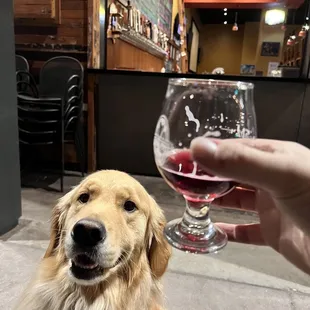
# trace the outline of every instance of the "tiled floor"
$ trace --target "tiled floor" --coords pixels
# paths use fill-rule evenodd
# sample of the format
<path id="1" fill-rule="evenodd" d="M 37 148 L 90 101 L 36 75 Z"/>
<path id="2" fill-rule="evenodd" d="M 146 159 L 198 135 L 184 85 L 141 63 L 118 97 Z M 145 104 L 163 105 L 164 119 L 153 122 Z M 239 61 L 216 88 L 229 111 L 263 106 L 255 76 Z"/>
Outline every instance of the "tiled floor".
<path id="1" fill-rule="evenodd" d="M 223 251 L 215 255 L 192 255 L 174 251 L 168 272 L 164 280 L 168 309 L 175 310 L 179 309 L 192 310 L 211 309 L 209 310 L 270 309 L 293 310 L 310 309 L 310 277 L 302 273 L 287 262 L 279 255 L 269 248 L 234 244 L 229 244 Z M 60 194 L 37 189 L 23 189 L 22 196 L 23 215 L 17 228 L 1 237 L 0 246 L 0 310 L 11 309 L 17 297 L 31 276 L 47 245 L 49 233 L 49 225 L 48 221 L 55 202 Z M 159 178 L 143 177 L 137 177 L 155 198 L 165 211 L 168 220 L 181 216 L 184 210 L 184 201 L 176 194 Z M 239 222 L 243 223 L 255 221 L 256 217 L 252 214 L 214 209 L 212 215 L 213 221 Z M 79 177 L 67 177 L 66 182 L 66 190 L 80 181 Z"/>

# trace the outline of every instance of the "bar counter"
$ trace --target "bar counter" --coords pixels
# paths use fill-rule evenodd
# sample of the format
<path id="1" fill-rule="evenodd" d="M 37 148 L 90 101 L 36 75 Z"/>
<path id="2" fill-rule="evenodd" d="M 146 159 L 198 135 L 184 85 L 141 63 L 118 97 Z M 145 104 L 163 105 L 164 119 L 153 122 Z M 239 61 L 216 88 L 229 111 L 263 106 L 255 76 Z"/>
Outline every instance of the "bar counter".
<path id="1" fill-rule="evenodd" d="M 254 94 L 254 99 L 257 116 L 258 136 L 262 138 L 296 141 L 310 148 L 310 83 L 309 79 L 234 76 L 194 75 L 151 73 L 131 71 L 121 71 L 94 69 L 89 69 L 88 74 L 94 80 L 93 94 L 89 100 L 88 136 L 91 140 L 89 144 L 89 164 L 90 170 L 101 169 L 118 169 L 130 173 L 157 176 L 158 174 L 153 157 L 153 137 L 156 124 L 160 114 L 169 78 L 176 77 L 229 80 L 236 80 L 251 82 L 255 85 Z"/>

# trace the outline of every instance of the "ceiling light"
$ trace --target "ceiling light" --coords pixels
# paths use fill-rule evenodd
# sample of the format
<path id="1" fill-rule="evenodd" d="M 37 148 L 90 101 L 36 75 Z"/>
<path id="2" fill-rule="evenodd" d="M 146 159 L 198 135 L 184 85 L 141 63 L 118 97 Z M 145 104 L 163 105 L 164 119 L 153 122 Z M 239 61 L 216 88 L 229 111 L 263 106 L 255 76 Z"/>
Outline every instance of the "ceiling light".
<path id="1" fill-rule="evenodd" d="M 299 31 L 298 36 L 304 38 L 306 35 L 306 30 L 303 28 Z"/>
<path id="2" fill-rule="evenodd" d="M 284 10 L 278 9 L 273 9 L 266 11 L 265 18 L 265 23 L 269 25 L 277 25 L 285 22 L 286 13 Z"/>
<path id="3" fill-rule="evenodd" d="M 287 41 L 287 45 L 290 46 L 294 45 L 294 40 L 293 40 L 289 38 Z"/>
<path id="4" fill-rule="evenodd" d="M 225 26 L 227 23 L 227 21 L 224 21 Z"/>
<path id="5" fill-rule="evenodd" d="M 227 10 L 227 8 L 224 8 L 225 13 Z"/>
<path id="6" fill-rule="evenodd" d="M 227 14 L 227 12 L 225 12 L 224 15 L 225 17 Z"/>
<path id="7" fill-rule="evenodd" d="M 238 26 L 237 22 L 238 12 L 236 12 L 235 15 L 235 20 L 234 24 L 232 28 L 232 31 L 238 31 Z"/>
<path id="8" fill-rule="evenodd" d="M 299 32 L 298 36 L 303 38 L 307 36 L 306 35 L 307 31 L 309 31 L 309 26 L 308 24 L 304 24 Z"/>
<path id="9" fill-rule="evenodd" d="M 309 20 L 309 17 L 306 17 L 306 20 Z"/>

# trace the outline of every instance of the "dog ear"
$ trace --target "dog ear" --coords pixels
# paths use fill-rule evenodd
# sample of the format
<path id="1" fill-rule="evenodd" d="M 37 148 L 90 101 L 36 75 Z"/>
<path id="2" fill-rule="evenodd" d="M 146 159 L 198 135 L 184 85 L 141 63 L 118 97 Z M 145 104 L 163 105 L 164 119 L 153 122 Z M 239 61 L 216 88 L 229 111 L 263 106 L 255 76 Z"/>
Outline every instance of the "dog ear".
<path id="1" fill-rule="evenodd" d="M 64 225 L 68 210 L 69 210 L 71 202 L 71 199 L 74 193 L 73 189 L 61 198 L 59 200 L 57 204 L 54 208 L 52 213 L 51 226 L 50 240 L 49 245 L 43 258 L 47 258 L 52 256 L 57 248 L 58 248 L 63 230 Z"/>
<path id="2" fill-rule="evenodd" d="M 154 277 L 159 279 L 165 272 L 168 266 L 168 263 L 171 256 L 171 248 L 164 236 L 164 229 L 166 222 L 165 216 L 160 208 L 152 197 L 150 197 L 151 203 L 150 202 L 151 208 L 150 219 L 149 223 L 150 237 L 151 241 L 148 254 L 149 262 L 152 273 Z"/>

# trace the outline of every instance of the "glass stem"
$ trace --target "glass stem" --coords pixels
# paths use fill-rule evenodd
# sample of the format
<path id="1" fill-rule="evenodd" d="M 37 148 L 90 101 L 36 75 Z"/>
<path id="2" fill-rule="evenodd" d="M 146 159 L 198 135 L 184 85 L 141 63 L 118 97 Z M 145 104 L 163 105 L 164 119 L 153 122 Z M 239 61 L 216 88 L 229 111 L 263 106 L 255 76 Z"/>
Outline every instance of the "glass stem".
<path id="1" fill-rule="evenodd" d="M 194 235 L 192 236 L 199 239 L 199 235 L 203 238 L 210 238 L 214 235 L 216 231 L 212 222 L 209 215 L 211 201 L 207 202 L 196 201 L 192 201 L 185 198 L 186 202 L 186 209 L 179 227 L 182 232 L 187 234 Z"/>

